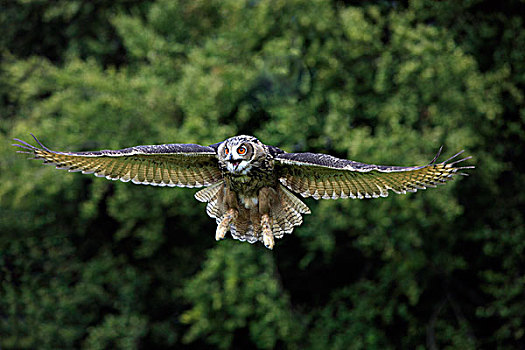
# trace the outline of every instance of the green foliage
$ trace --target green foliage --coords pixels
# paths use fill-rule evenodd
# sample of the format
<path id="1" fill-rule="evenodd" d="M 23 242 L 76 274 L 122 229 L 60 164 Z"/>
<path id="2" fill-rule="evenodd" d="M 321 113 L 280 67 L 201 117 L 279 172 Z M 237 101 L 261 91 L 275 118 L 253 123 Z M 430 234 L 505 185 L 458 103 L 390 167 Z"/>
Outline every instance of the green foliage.
<path id="1" fill-rule="evenodd" d="M 108 348 L 170 348 L 174 347 L 383 349 L 388 348 L 519 348 L 525 345 L 524 211 L 525 33 L 519 0 L 495 6 L 490 1 L 446 1 L 414 0 L 404 4 L 380 1 L 355 4 L 321 1 L 156 1 L 152 2 L 130 1 L 7 2 L 1 11 L 0 129 L 0 347 L 5 349 Z M 278 241 L 274 251 L 231 240 L 214 242 L 215 222 L 205 215 L 205 205 L 194 200 L 192 190 L 139 186 L 62 172 L 25 160 L 10 147 L 12 137 L 25 139 L 31 131 L 53 150 L 116 149 L 140 144 L 171 143 L 213 144 L 235 134 L 252 134 L 287 151 L 314 151 L 376 164 L 426 164 L 441 145 L 445 145 L 445 157 L 464 147 L 473 158 L 471 176 L 436 189 L 378 200 L 307 201 L 313 212 L 292 235 Z"/>
<path id="2" fill-rule="evenodd" d="M 188 301 L 192 303 L 193 307 L 181 315 L 182 322 L 193 325 L 183 339 L 188 343 L 202 336 L 208 336 L 210 342 L 216 344 L 221 348 L 230 348 L 236 331 L 248 328 L 250 340 L 259 348 L 268 349 L 274 348 L 277 341 L 292 343 L 298 338 L 295 332 L 293 316 L 290 311 L 290 304 L 280 285 L 272 253 L 262 249 L 255 249 L 247 245 L 240 245 L 235 242 L 229 242 L 211 251 L 200 272 L 196 274 L 184 289 L 184 295 Z"/>

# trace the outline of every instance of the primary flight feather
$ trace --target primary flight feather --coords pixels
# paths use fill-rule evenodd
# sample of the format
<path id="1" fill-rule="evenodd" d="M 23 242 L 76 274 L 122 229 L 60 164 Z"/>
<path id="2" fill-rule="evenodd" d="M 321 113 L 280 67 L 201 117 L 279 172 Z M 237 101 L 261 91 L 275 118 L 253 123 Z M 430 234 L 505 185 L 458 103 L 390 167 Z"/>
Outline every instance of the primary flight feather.
<path id="1" fill-rule="evenodd" d="M 33 154 L 34 159 L 43 159 L 45 163 L 55 164 L 58 169 L 91 174 L 113 180 L 159 186 L 206 187 L 195 194 L 197 200 L 207 203 L 206 213 L 217 221 L 216 240 L 223 239 L 229 230 L 235 239 L 254 243 L 261 240 L 268 249 L 274 249 L 274 238 L 281 238 L 302 223 L 302 214 L 309 214 L 310 210 L 294 193 L 317 199 L 360 198 L 386 197 L 391 189 L 395 193 L 413 192 L 447 182 L 456 174 L 466 175 L 461 170 L 475 167 L 456 165 L 472 157 L 457 159 L 463 151 L 459 152 L 445 161 L 436 163 L 442 149 L 428 165 L 407 167 L 373 165 L 337 158 L 329 155 L 309 153 L 288 153 L 276 147 L 263 144 L 256 137 L 243 135 L 232 137 L 222 142 L 208 146 L 192 144 L 170 144 L 132 147 L 118 150 L 107 150 L 87 152 L 60 152 L 50 150 L 32 135 L 40 148 L 18 139 L 14 139 L 19 143 L 12 145 L 25 150 L 17 152 Z"/>

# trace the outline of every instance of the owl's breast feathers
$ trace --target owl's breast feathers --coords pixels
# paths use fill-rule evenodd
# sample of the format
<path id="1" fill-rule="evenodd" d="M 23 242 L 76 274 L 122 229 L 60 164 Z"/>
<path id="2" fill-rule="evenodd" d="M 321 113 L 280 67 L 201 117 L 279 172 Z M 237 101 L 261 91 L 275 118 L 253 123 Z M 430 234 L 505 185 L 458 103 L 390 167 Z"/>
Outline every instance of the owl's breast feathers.
<path id="1" fill-rule="evenodd" d="M 277 179 L 274 173 L 273 158 L 266 158 L 264 159 L 253 162 L 250 171 L 245 174 L 237 174 L 226 171 L 223 174 L 227 186 L 239 196 L 248 197 L 256 197 L 260 189 L 264 187 L 273 187 L 277 185 Z"/>

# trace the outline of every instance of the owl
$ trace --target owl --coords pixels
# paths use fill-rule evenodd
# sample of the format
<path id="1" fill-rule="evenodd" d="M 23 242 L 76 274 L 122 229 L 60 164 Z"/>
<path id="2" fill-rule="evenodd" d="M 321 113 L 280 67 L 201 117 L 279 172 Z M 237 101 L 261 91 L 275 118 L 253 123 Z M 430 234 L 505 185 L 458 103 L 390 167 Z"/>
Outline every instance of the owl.
<path id="1" fill-rule="evenodd" d="M 31 134 L 40 148 L 18 139 L 14 145 L 24 150 L 17 152 L 30 154 L 36 159 L 43 159 L 44 163 L 54 164 L 59 169 L 66 169 L 70 172 L 79 172 L 109 179 L 148 185 L 175 187 L 205 187 L 194 194 L 197 201 L 207 202 L 206 211 L 209 216 L 216 219 L 217 227 L 215 235 L 216 240 L 224 239 L 229 230 L 234 239 L 251 243 L 261 241 L 268 249 L 273 249 L 276 239 L 290 233 L 303 222 L 302 214 L 310 214 L 310 210 L 297 195 L 319 199 L 353 198 L 357 199 L 387 197 L 390 190 L 398 194 L 412 192 L 445 183 L 456 174 L 468 175 L 460 171 L 474 166 L 456 166 L 472 157 L 458 158 L 462 151 L 443 162 L 436 163 L 442 149 L 428 165 L 407 167 L 372 165 L 316 153 L 288 153 L 274 146 L 266 145 L 253 136 L 236 136 L 209 146 L 193 144 L 171 144 L 138 146 L 117 150 L 106 150 L 86 152 L 62 152 L 50 150 Z"/>

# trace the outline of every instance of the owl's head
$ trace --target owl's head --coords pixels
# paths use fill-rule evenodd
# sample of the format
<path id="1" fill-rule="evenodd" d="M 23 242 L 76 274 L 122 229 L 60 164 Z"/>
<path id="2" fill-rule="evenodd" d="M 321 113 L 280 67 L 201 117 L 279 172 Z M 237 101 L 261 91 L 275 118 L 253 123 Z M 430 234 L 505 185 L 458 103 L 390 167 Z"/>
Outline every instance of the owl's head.
<path id="1" fill-rule="evenodd" d="M 234 174 L 240 175 L 244 175 L 248 174 L 257 161 L 263 157 L 266 157 L 266 152 L 263 144 L 256 138 L 252 136 L 242 135 L 230 138 L 221 143 L 217 150 L 218 154 L 219 162 L 223 168 Z"/>

